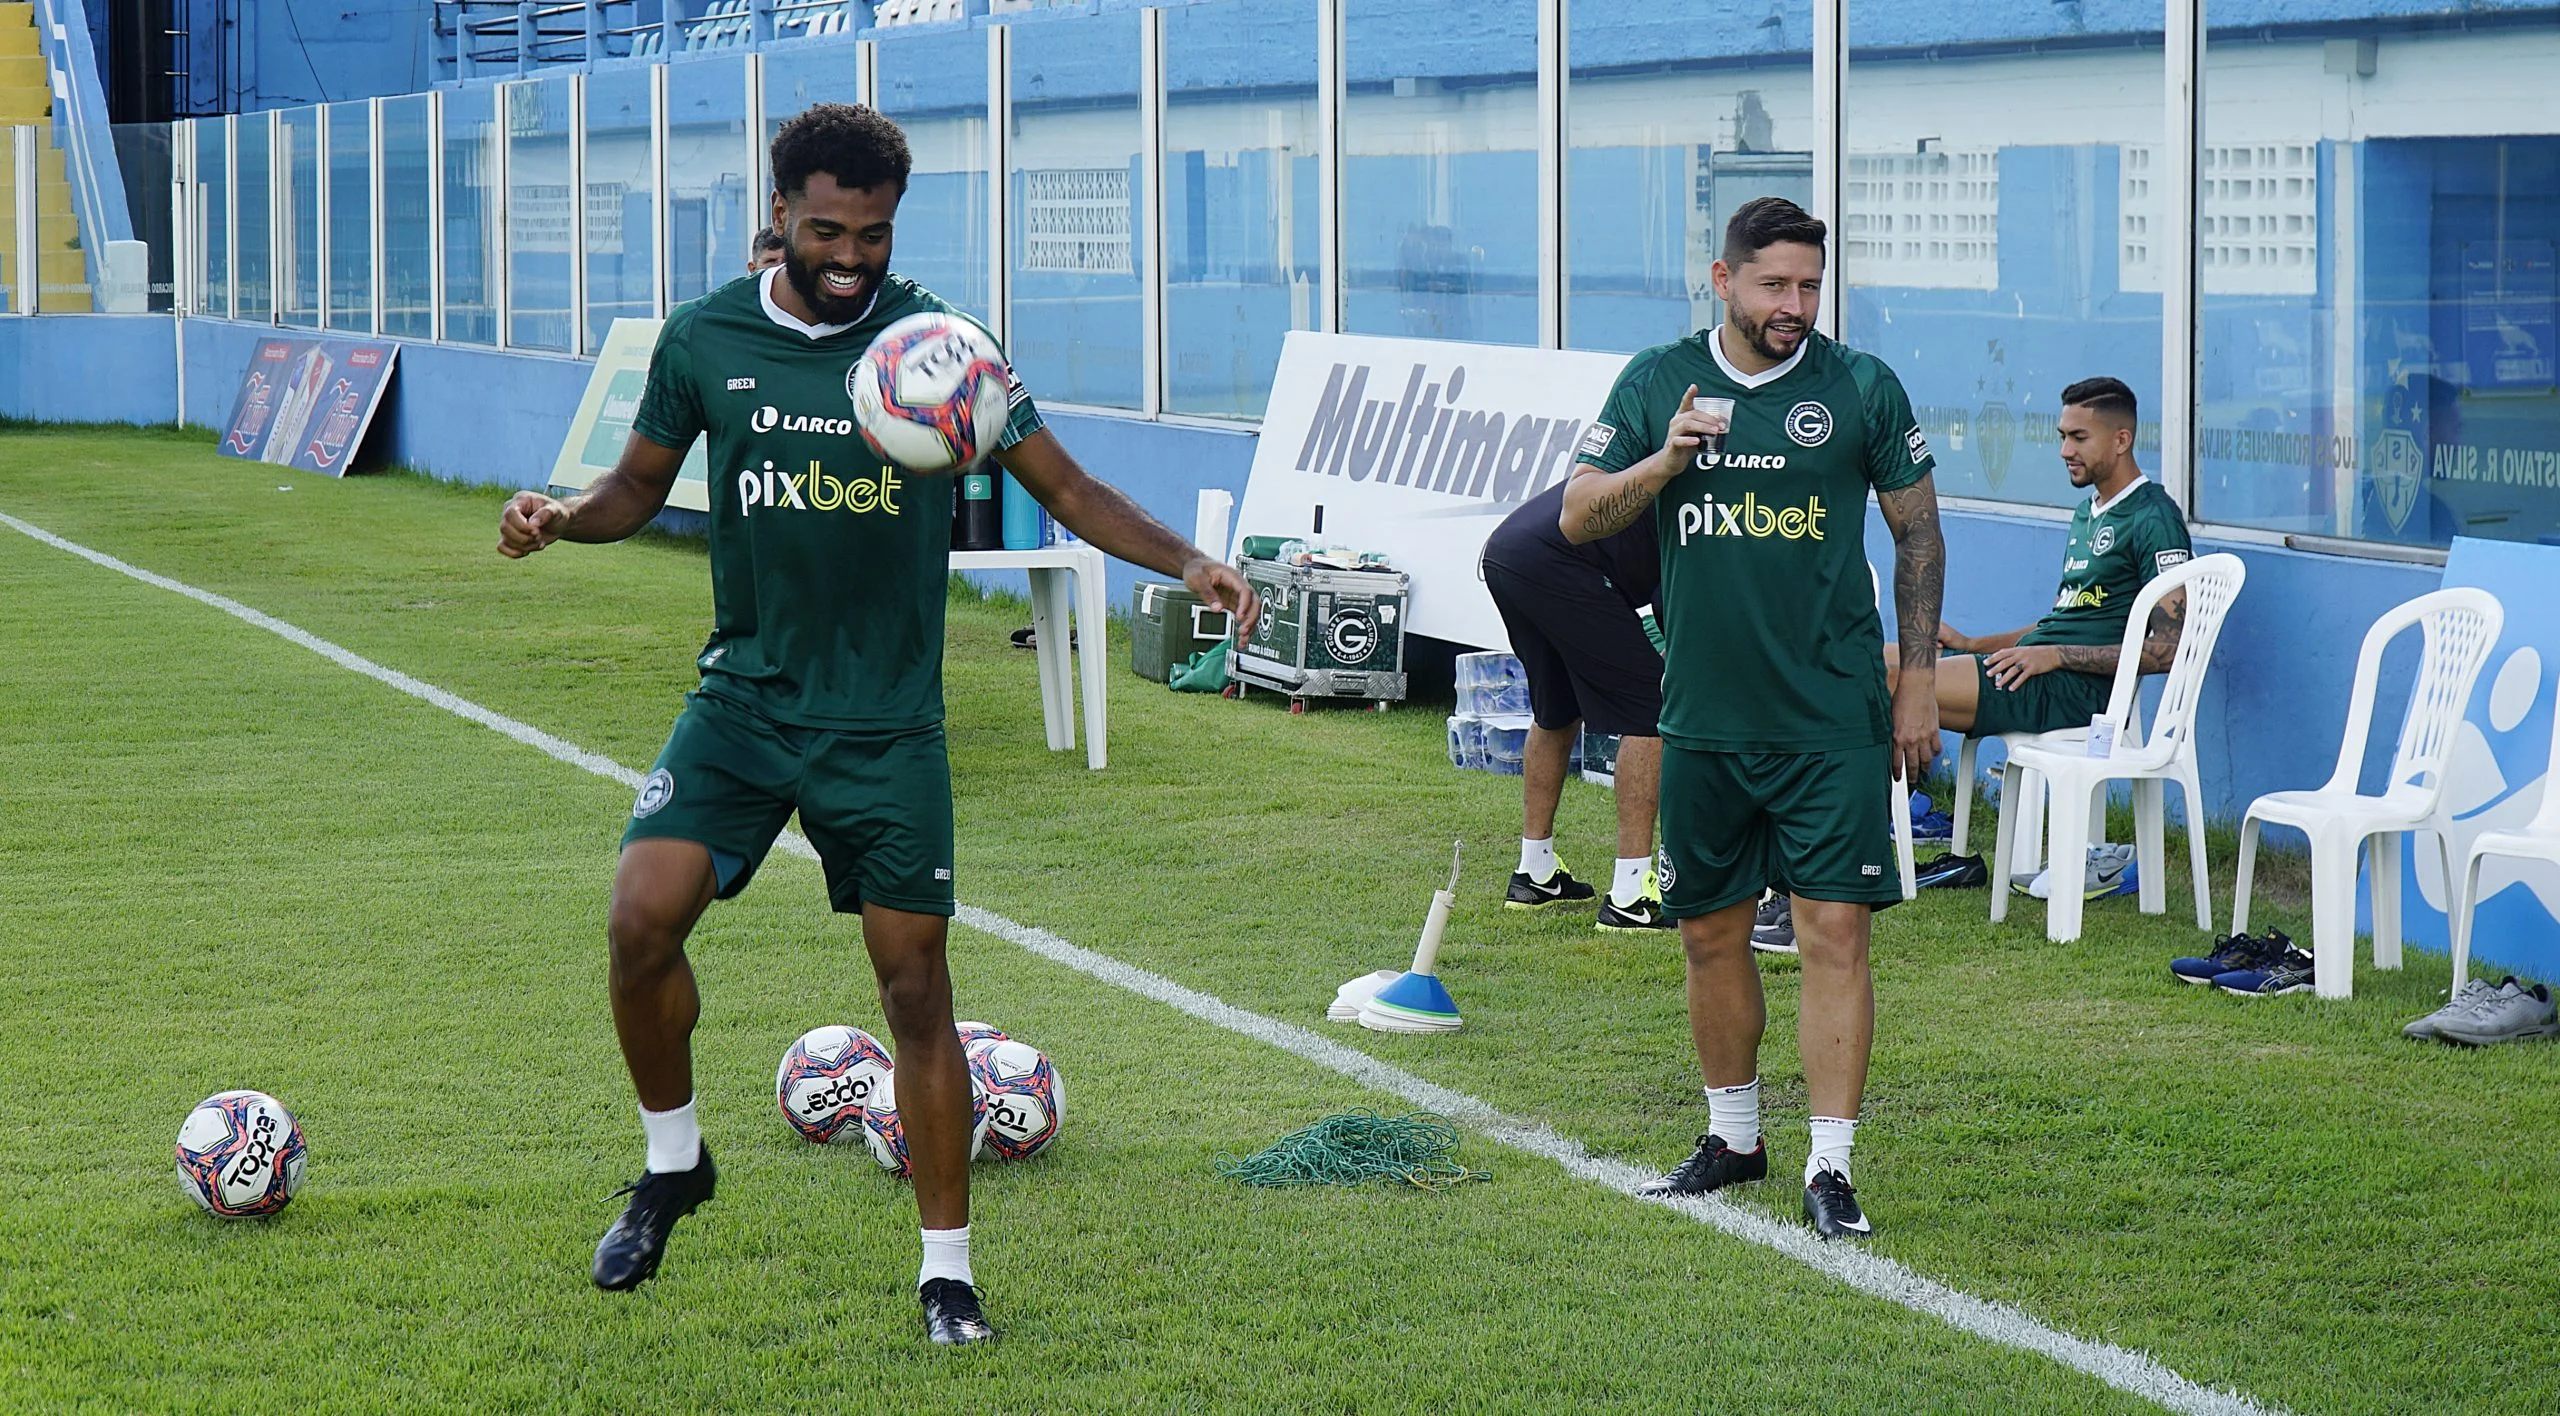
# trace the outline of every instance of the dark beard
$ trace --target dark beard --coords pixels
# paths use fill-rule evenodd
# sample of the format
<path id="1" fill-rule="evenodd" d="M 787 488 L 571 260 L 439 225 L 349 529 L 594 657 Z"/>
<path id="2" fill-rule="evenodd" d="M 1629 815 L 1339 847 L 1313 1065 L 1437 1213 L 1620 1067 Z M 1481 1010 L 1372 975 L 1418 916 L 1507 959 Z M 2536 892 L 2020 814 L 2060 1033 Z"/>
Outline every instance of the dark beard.
<path id="1" fill-rule="evenodd" d="M 1733 322 L 1756 353 L 1774 363 L 1783 361 L 1792 355 L 1793 350 L 1782 352 L 1766 341 L 1767 322 L 1752 323 L 1736 312 Z M 1804 338 L 1811 333 L 1809 329 L 1798 333 L 1797 348 L 1801 349 Z"/>
<path id="2" fill-rule="evenodd" d="M 786 249 L 783 266 L 786 277 L 820 324 L 844 324 L 856 322 L 867 312 L 881 287 L 881 273 L 867 267 L 855 267 L 863 282 L 860 292 L 851 298 L 837 296 L 827 291 L 820 283 L 817 270 L 801 261 L 796 251 Z"/>

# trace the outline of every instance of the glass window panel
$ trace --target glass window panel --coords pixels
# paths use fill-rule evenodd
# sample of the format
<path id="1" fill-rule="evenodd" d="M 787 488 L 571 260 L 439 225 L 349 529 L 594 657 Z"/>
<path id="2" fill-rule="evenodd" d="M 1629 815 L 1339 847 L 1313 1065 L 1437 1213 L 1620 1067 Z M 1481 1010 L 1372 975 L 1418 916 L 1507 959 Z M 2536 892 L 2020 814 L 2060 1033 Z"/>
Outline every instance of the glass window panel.
<path id="1" fill-rule="evenodd" d="M 193 120 L 196 149 L 194 217 L 197 224 L 194 244 L 202 262 L 198 277 L 199 310 L 214 317 L 229 317 L 231 228 L 229 208 L 228 135 L 226 120 L 217 116 Z"/>
<path id="2" fill-rule="evenodd" d="M 1537 276 L 1536 0 L 1483 0 L 1455 26 L 1446 10 L 1391 0 L 1345 0 L 1346 100 L 1343 119 L 1344 327 L 1349 332 L 1533 345 L 1538 341 Z"/>
<path id="3" fill-rule="evenodd" d="M 856 103 L 859 97 L 855 45 L 848 40 L 805 44 L 766 51 L 764 63 L 764 126 L 761 140 L 768 146 L 774 133 L 785 120 L 819 102 Z"/>
<path id="4" fill-rule="evenodd" d="M 1577 0 L 1570 6 L 1565 238 L 1566 342 L 1570 347 L 1626 353 L 1679 339 L 1722 319 L 1711 278 L 1725 220 L 1745 201 L 1769 194 L 1812 205 L 1811 10 L 1808 0 L 1783 0 L 1767 13 L 1701 12 L 1698 23 L 1662 24 L 1660 6 L 1641 0 Z"/>
<path id="5" fill-rule="evenodd" d="M 271 149 L 268 114 L 238 114 L 235 125 L 237 195 L 236 199 L 235 258 L 236 317 L 262 323 L 272 322 L 273 193 L 269 170 Z"/>
<path id="6" fill-rule="evenodd" d="M 16 126 L 0 125 L 0 313 L 23 313 L 23 293 L 16 288 L 19 280 L 15 173 L 16 169 Z"/>
<path id="7" fill-rule="evenodd" d="M 425 94 L 386 99 L 382 106 L 383 194 L 383 335 L 421 339 L 433 337 L 431 190 L 434 182 L 429 106 L 431 101 Z"/>
<path id="8" fill-rule="evenodd" d="M 569 138 L 571 84 L 566 76 L 512 83 L 505 87 L 509 147 L 507 156 L 508 338 L 511 347 L 566 352 L 572 350 L 571 268 L 573 243 Z"/>
<path id="9" fill-rule="evenodd" d="M 1015 24 L 1012 37 L 1013 171 L 1010 175 L 1010 355 L 1029 388 L 1053 401 L 1128 408 L 1141 406 L 1143 388 L 1139 226 L 1144 174 L 1139 104 L 1139 12 L 1129 11 L 1060 21 Z"/>
<path id="10" fill-rule="evenodd" d="M 130 223 L 131 243 L 107 247 L 106 286 L 95 307 L 112 312 L 165 312 L 174 308 L 175 286 L 172 195 L 174 125 L 159 123 L 113 125 L 110 130 Z"/>
<path id="11" fill-rule="evenodd" d="M 2560 336 L 2554 253 L 2560 253 L 2560 107 L 2550 102 L 2548 55 L 2560 51 L 2560 29 L 2547 10 L 2484 28 L 2465 9 L 2438 19 L 2343 20 L 2309 32 L 2215 32 L 2209 37 L 2199 216 L 2201 328 L 2197 513 L 2203 519 L 2302 533 L 2444 547 L 2455 535 L 2560 544 Z"/>
<path id="12" fill-rule="evenodd" d="M 364 332 L 372 331 L 372 280 L 371 112 L 368 104 L 360 101 L 334 104 L 328 109 L 329 218 L 329 326 L 334 329 Z"/>
<path id="13" fill-rule="evenodd" d="M 667 240 L 671 304 L 691 300 L 743 274 L 752 235 L 762 222 L 752 197 L 742 58 L 671 62 L 668 73 Z"/>
<path id="14" fill-rule="evenodd" d="M 492 190 L 497 170 L 496 88 L 473 90 L 450 90 L 445 96 L 443 126 L 443 218 L 442 247 L 446 340 L 490 345 L 496 343 L 495 277 L 499 252 L 496 224 L 498 204 Z"/>
<path id="15" fill-rule="evenodd" d="M 2147 472 L 2158 472 L 2162 309 L 2160 274 L 2165 195 L 2157 177 L 2163 122 L 2163 50 L 2154 12 L 2099 42 L 2074 10 L 2038 18 L 2047 32 L 1958 56 L 1918 49 L 1903 19 L 1853 7 L 1846 101 L 1847 156 L 1841 229 L 1833 233 L 1848 342 L 1887 361 L 1903 382 L 1934 453 L 1940 493 L 2066 507 L 2086 500 L 2060 464 L 2055 426 L 2061 390 L 2084 377 L 2116 376 L 2133 390 L 2140 408 L 2135 457 Z"/>
<path id="16" fill-rule="evenodd" d="M 1255 418 L 1263 414 L 1285 331 L 1315 328 L 1320 277 L 1320 209 L 1315 100 L 1317 71 L 1315 15 L 1301 0 L 1224 0 L 1163 11 L 1164 68 L 1166 409 L 1178 413 Z"/>
<path id="17" fill-rule="evenodd" d="M 651 144 L 651 82 L 647 68 L 626 68 L 591 73 L 586 84 L 585 176 L 587 349 L 599 349 L 615 318 L 649 318 L 655 314 L 655 175 Z"/>
<path id="18" fill-rule="evenodd" d="M 89 313 L 99 308 L 92 283 L 91 246 L 99 219 L 82 183 L 81 153 L 63 149 L 59 131 L 50 125 L 36 125 L 34 131 L 36 205 L 33 239 L 37 249 L 38 281 L 33 308 L 44 313 Z"/>
<path id="19" fill-rule="evenodd" d="M 879 108 L 906 131 L 913 158 L 910 188 L 899 209 L 893 269 L 982 320 L 990 320 L 988 230 L 986 36 L 975 30 L 899 31 L 879 30 L 875 53 Z"/>
<path id="20" fill-rule="evenodd" d="M 282 186 L 280 205 L 282 216 L 276 247 L 276 284 L 279 323 L 304 327 L 318 326 L 321 281 L 320 200 L 321 122 L 318 107 L 290 109 L 281 114 L 275 171 Z"/>

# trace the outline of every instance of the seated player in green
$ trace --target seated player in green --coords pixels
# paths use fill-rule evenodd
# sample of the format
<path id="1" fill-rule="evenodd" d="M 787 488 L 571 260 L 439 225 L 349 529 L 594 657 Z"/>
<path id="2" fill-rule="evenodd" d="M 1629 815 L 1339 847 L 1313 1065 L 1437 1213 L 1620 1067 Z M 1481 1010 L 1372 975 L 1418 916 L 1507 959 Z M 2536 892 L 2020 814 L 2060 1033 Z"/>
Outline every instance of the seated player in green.
<path id="1" fill-rule="evenodd" d="M 631 810 L 612 891 L 608 928 L 611 1014 L 640 1105 L 648 1158 L 625 1211 L 598 1243 L 591 1278 L 604 1290 L 630 1290 L 657 1272 L 673 1225 L 713 1196 L 716 1172 L 695 1116 L 690 1040 L 701 1002 L 684 944 L 712 902 L 741 892 L 793 813 L 821 858 L 832 908 L 857 915 L 895 1050 L 898 1095 L 923 1228 L 919 1296 L 931 1340 L 954 1345 L 991 1339 L 969 1261 L 970 1084 L 955 1025 L 945 947 L 954 898 L 954 821 L 942 693 L 951 483 L 884 464 L 855 434 L 847 375 L 882 329 L 905 316 L 954 308 L 889 269 L 894 223 L 912 165 L 904 134 L 871 108 L 820 103 L 783 124 L 771 145 L 772 217 L 786 244 L 782 264 L 675 309 L 657 340 L 634 430 L 615 469 L 577 497 L 519 492 L 502 511 L 500 552 L 519 559 L 556 541 L 609 542 L 632 536 L 663 509 L 693 440 L 707 437 L 713 630 L 696 662 L 701 676 Z M 1109 553 L 1178 579 L 1249 632 L 1258 604 L 1236 571 L 1204 554 L 1075 463 L 1016 378 L 995 458 L 1075 533 Z"/>
<path id="2" fill-rule="evenodd" d="M 1942 727 L 1978 736 L 2084 727 L 2108 704 L 2130 605 L 2154 576 L 2191 558 L 2193 547 L 2180 509 L 2166 491 L 2143 475 L 2133 453 L 2138 421 L 2135 395 L 2121 380 L 2098 376 L 2065 388 L 2058 423 L 2061 458 L 2071 484 L 2092 494 L 2073 514 L 2059 587 L 2052 608 L 2031 626 L 1982 637 L 1970 637 L 1941 622 L 1936 643 L 1949 653 L 1936 660 L 1936 694 Z M 2163 598 L 2149 618 L 2139 660 L 2142 673 L 2165 673 L 2175 656 L 2183 623 L 2184 595 L 2176 591 Z M 1888 675 L 1899 677 L 1894 646 L 1887 646 Z"/>

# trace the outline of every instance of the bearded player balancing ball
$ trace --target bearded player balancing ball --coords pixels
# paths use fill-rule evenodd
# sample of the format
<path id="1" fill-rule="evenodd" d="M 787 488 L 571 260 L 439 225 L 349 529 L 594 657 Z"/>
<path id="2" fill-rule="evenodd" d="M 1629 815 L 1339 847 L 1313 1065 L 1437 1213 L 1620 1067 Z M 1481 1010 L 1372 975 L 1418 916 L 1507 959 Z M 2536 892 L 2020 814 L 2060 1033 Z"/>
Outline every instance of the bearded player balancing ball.
<path id="1" fill-rule="evenodd" d="M 862 1112 L 875 1091 L 885 1087 L 893 1066 L 890 1055 L 874 1036 L 857 1027 L 830 1024 L 805 1033 L 787 1049 L 776 1072 L 777 1107 L 799 1135 L 815 1143 L 859 1143 L 862 1138 Z"/>
<path id="2" fill-rule="evenodd" d="M 883 459 L 913 472 L 928 473 L 968 467 L 996 447 L 1009 415 L 1009 375 L 999 347 L 982 328 L 965 319 L 937 311 L 901 318 L 879 334 L 846 376 L 861 436 Z"/>
<path id="3" fill-rule="evenodd" d="M 1018 1040 L 1000 1038 L 971 1043 L 966 1050 L 972 1075 L 988 1099 L 984 1151 L 998 1160 L 1017 1160 L 1031 1157 L 1055 1140 L 1062 1126 L 1064 1105 L 1063 1086 L 1051 1061 L 1042 1052 Z"/>
<path id="4" fill-rule="evenodd" d="M 252 1089 L 221 1092 L 199 1103 L 185 1120 L 175 1142 L 176 1174 L 187 1192 L 204 1210 L 221 1218 L 258 1218 L 277 1214 L 291 1201 L 302 1180 L 308 1152 L 300 1126 L 288 1110 L 272 1097 Z"/>

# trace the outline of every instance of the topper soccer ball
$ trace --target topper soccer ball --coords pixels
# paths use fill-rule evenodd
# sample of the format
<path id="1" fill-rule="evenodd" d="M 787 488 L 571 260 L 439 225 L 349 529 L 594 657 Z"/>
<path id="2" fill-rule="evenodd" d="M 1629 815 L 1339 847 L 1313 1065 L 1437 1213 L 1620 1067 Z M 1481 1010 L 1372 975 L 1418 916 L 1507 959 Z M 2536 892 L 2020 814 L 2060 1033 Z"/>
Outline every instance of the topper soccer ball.
<path id="1" fill-rule="evenodd" d="M 861 437 L 886 461 L 914 472 L 931 473 L 969 466 L 994 449 L 1009 416 L 1009 372 L 995 341 L 975 323 L 953 315 L 931 312 L 899 319 L 880 334 L 846 375 Z"/>
<path id="2" fill-rule="evenodd" d="M 267 1217 L 284 1210 L 300 1186 L 308 1153 L 300 1126 L 286 1108 L 272 1097 L 252 1089 L 221 1092 L 199 1103 L 186 1118 L 175 1141 L 176 1174 L 187 1192 L 205 1211 L 222 1218 Z"/>
<path id="3" fill-rule="evenodd" d="M 971 1047 L 981 1041 L 999 1041 L 1007 1039 L 1009 1035 L 987 1023 L 970 1020 L 964 1020 L 955 1024 L 955 1028 L 964 1048 Z"/>
<path id="4" fill-rule="evenodd" d="M 1030 1045 L 1009 1038 L 973 1044 L 968 1050 L 971 1072 L 987 1096 L 986 1151 L 1001 1160 L 1019 1160 L 1036 1154 L 1056 1138 L 1063 1122 L 1063 1086 L 1050 1059 Z"/>
<path id="5" fill-rule="evenodd" d="M 802 1137 L 818 1144 L 860 1142 L 862 1112 L 875 1091 L 887 1087 L 892 1065 L 890 1054 L 872 1035 L 857 1027 L 830 1025 L 808 1031 L 793 1043 L 780 1060 L 776 1080 L 777 1105 L 785 1118 Z"/>
<path id="6" fill-rule="evenodd" d="M 911 1171 L 904 1129 L 895 1096 L 895 1074 L 884 1079 L 863 1112 L 861 1124 L 864 1137 L 874 1161 L 893 1175 L 904 1177 Z M 969 1157 L 975 1160 L 988 1139 L 989 1096 L 972 1069 L 971 1082 L 972 1127 Z"/>

